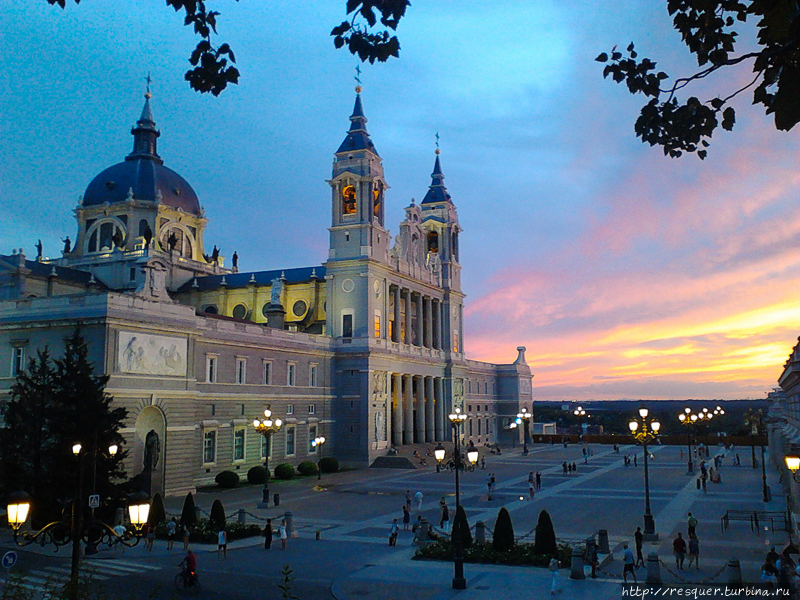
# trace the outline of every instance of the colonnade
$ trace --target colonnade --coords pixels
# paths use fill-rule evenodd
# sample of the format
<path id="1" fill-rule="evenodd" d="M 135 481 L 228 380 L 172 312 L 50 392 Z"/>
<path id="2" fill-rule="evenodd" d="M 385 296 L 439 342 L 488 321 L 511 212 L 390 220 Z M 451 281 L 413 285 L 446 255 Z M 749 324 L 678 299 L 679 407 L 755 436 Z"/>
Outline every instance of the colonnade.
<path id="1" fill-rule="evenodd" d="M 448 440 L 450 435 L 449 421 L 447 420 L 448 408 L 446 404 L 444 392 L 444 378 L 396 373 L 390 373 L 390 393 L 392 410 L 390 412 L 391 425 L 390 427 L 392 446 L 417 443 L 430 443 Z"/>
<path id="2" fill-rule="evenodd" d="M 391 285 L 390 292 L 393 296 L 393 319 L 394 325 L 391 332 L 391 341 L 404 343 L 427 348 L 442 349 L 445 336 L 443 325 L 443 304 L 441 300 L 395 285 Z M 405 311 L 401 310 L 401 306 L 405 306 Z"/>

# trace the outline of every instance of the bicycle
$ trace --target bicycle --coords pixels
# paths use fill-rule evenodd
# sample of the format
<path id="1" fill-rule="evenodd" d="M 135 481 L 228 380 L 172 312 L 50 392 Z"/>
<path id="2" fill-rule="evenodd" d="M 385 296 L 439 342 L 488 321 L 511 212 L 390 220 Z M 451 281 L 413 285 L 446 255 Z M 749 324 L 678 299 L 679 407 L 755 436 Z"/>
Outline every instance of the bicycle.
<path id="1" fill-rule="evenodd" d="M 198 575 L 194 572 L 186 572 L 182 570 L 175 577 L 174 581 L 176 589 L 181 592 L 185 592 L 198 593 L 201 587 Z"/>

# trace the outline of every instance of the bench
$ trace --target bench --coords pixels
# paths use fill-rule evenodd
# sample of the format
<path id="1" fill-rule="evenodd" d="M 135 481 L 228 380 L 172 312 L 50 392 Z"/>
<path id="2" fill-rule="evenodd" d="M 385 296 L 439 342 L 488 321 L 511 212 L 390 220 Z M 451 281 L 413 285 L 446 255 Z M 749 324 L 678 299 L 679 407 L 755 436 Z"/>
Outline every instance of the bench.
<path id="1" fill-rule="evenodd" d="M 783 531 L 789 531 L 789 523 L 786 513 L 781 511 L 754 511 L 754 520 L 757 531 L 759 530 L 759 522 L 770 522 L 770 530 L 775 531 L 776 522 L 778 525 L 778 530 Z"/>
<path id="2" fill-rule="evenodd" d="M 750 523 L 751 531 L 754 529 L 755 521 L 754 523 L 755 515 L 755 511 L 747 510 L 726 510 L 725 514 L 721 518 L 721 528 L 723 532 L 727 531 L 730 521 L 746 521 Z"/>

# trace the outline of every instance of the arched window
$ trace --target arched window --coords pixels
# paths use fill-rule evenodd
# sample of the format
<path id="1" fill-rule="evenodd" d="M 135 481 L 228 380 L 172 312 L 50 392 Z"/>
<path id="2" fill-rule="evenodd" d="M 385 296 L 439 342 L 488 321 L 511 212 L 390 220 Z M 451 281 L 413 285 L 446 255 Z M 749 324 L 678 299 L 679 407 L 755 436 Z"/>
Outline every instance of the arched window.
<path id="1" fill-rule="evenodd" d="M 189 235 L 184 232 L 180 227 L 170 227 L 162 230 L 160 243 L 163 250 L 167 251 L 176 250 L 180 256 L 187 258 L 192 258 L 192 241 Z"/>
<path id="2" fill-rule="evenodd" d="M 101 222 L 90 229 L 89 240 L 85 250 L 88 252 L 109 252 L 116 248 L 123 248 L 125 244 L 125 230 L 115 221 L 107 220 Z"/>
<path id="3" fill-rule="evenodd" d="M 354 185 L 347 185 L 342 190 L 342 214 L 347 215 L 356 214 L 356 191 Z"/>
<path id="4" fill-rule="evenodd" d="M 145 219 L 141 219 L 139 223 L 138 230 L 138 235 L 141 237 L 145 236 L 146 231 L 149 229 L 148 221 Z"/>
<path id="5" fill-rule="evenodd" d="M 439 243 L 438 232 L 434 230 L 429 232 L 427 240 L 428 242 L 428 252 L 438 253 L 439 249 Z"/>
<path id="6" fill-rule="evenodd" d="M 458 255 L 458 231 L 454 230 L 452 234 L 452 252 L 454 260 L 457 261 L 459 260 Z"/>
<path id="7" fill-rule="evenodd" d="M 214 305 L 207 305 L 201 310 L 204 312 L 210 314 L 218 314 L 218 310 L 216 306 Z"/>
<path id="8" fill-rule="evenodd" d="M 374 216 L 380 218 L 381 216 L 381 206 L 383 199 L 383 187 L 382 183 L 377 183 L 373 191 L 373 212 Z"/>

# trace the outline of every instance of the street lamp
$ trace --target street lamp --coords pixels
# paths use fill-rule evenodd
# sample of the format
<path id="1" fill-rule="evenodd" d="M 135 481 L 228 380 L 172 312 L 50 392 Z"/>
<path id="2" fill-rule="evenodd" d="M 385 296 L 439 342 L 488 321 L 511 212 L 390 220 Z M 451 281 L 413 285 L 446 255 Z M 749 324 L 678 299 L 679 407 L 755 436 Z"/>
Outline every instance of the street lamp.
<path id="1" fill-rule="evenodd" d="M 687 426 L 687 447 L 688 451 L 687 472 L 689 475 L 693 474 L 693 462 L 691 440 L 691 426 L 696 425 L 699 419 L 698 415 L 692 412 L 691 407 L 685 407 L 682 413 L 677 416 L 682 425 Z"/>
<path id="2" fill-rule="evenodd" d="M 527 444 L 529 423 L 533 415 L 526 409 L 528 408 L 523 407 L 522 411 L 517 414 L 517 419 L 521 421 L 524 425 L 523 440 L 523 455 L 528 455 L 528 448 Z"/>
<path id="3" fill-rule="evenodd" d="M 800 456 L 794 455 L 785 455 L 785 462 L 787 467 L 790 471 L 795 482 L 800 482 L 800 474 L 797 473 L 800 468 Z"/>
<path id="4" fill-rule="evenodd" d="M 750 426 L 752 435 L 758 437 L 761 449 L 762 485 L 762 501 L 767 502 L 771 499 L 771 494 L 767 483 L 765 467 L 764 429 L 763 409 L 759 409 L 755 411 L 752 409 L 748 409 L 745 418 L 745 423 Z M 753 463 L 755 469 L 755 456 L 754 445 L 752 445 Z M 787 459 L 787 467 L 789 462 Z"/>
<path id="5" fill-rule="evenodd" d="M 647 417 L 650 411 L 645 407 L 639 408 L 639 419 L 632 419 L 628 425 L 634 438 L 643 445 L 644 455 L 645 491 L 645 499 L 644 530 L 645 535 L 655 536 L 655 527 L 654 518 L 651 511 L 649 490 L 648 443 L 656 439 L 661 424 L 656 420 L 651 420 L 648 426 Z"/>
<path id="6" fill-rule="evenodd" d="M 254 419 L 253 425 L 257 432 L 265 437 L 265 442 L 266 453 L 265 460 L 265 476 L 264 487 L 262 491 L 262 502 L 257 506 L 260 508 L 268 508 L 269 500 L 269 468 L 270 440 L 273 434 L 280 430 L 283 422 L 278 418 L 272 419 L 272 413 L 269 406 L 264 411 L 264 419 Z"/>
<path id="7" fill-rule="evenodd" d="M 317 437 L 311 442 L 311 446 L 319 450 L 318 461 L 318 480 L 321 480 L 321 461 L 322 455 L 321 449 L 326 440 L 325 437 Z"/>
<path id="8" fill-rule="evenodd" d="M 472 443 L 467 451 L 467 459 L 469 464 L 465 464 L 461 456 L 461 447 L 460 434 L 461 426 L 467 418 L 460 408 L 456 407 L 449 417 L 453 431 L 454 444 L 453 459 L 447 463 L 446 467 L 455 472 L 456 508 L 456 516 L 451 537 L 454 547 L 454 577 L 452 581 L 452 588 L 459 590 L 466 589 L 466 580 L 464 576 L 464 572 L 462 542 L 458 514 L 460 506 L 460 472 L 464 470 L 474 470 L 479 453 Z M 445 458 L 447 452 L 441 443 L 434 449 L 434 456 L 440 466 Z"/>

